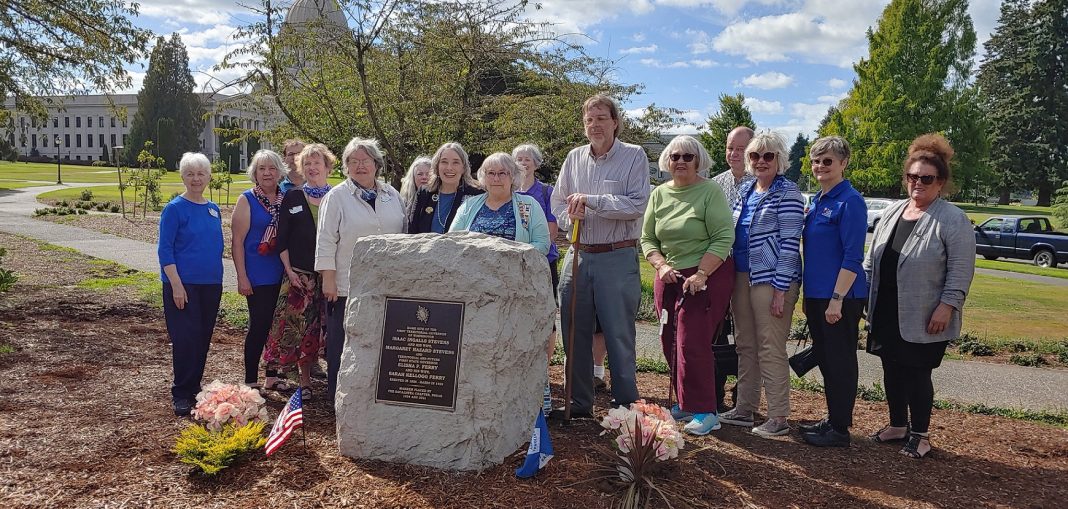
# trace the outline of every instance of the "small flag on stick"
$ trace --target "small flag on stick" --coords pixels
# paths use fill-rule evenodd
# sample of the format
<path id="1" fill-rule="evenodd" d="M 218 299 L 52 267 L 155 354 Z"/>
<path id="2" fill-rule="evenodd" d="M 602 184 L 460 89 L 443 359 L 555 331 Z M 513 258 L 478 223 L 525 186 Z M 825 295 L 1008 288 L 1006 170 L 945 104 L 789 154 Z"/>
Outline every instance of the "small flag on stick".
<path id="1" fill-rule="evenodd" d="M 303 423 L 302 397 L 302 390 L 298 389 L 289 400 L 287 405 L 279 415 L 268 437 L 265 448 L 267 457 L 269 456 L 284 444 L 293 431 Z"/>
<path id="2" fill-rule="evenodd" d="M 531 439 L 526 458 L 523 465 L 515 471 L 515 475 L 519 478 L 529 478 L 538 473 L 540 469 L 545 467 L 554 454 L 547 427 L 544 414 L 539 410 L 535 421 Z"/>

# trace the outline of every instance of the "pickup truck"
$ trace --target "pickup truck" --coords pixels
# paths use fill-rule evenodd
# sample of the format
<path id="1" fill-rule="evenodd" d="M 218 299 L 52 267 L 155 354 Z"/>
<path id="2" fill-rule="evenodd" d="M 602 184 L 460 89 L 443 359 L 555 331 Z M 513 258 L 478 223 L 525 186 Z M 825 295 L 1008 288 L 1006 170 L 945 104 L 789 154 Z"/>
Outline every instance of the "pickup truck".
<path id="1" fill-rule="evenodd" d="M 1003 216 L 990 218 L 975 228 L 976 252 L 991 261 L 1000 257 L 1032 260 L 1037 267 L 1054 267 L 1059 263 L 1068 263 L 1068 233 L 1054 231 L 1047 217 L 1036 216 Z"/>

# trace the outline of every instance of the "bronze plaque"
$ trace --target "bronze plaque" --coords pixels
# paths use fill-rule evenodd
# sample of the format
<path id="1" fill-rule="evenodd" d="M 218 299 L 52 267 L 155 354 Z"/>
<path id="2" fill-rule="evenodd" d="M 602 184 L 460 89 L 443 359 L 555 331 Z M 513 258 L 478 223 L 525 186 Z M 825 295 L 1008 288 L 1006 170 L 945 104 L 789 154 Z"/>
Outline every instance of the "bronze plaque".
<path id="1" fill-rule="evenodd" d="M 455 410 L 457 376 L 460 359 L 464 303 L 386 297 L 382 347 L 380 351 L 379 367 L 375 402 L 423 407 L 451 411 Z"/>

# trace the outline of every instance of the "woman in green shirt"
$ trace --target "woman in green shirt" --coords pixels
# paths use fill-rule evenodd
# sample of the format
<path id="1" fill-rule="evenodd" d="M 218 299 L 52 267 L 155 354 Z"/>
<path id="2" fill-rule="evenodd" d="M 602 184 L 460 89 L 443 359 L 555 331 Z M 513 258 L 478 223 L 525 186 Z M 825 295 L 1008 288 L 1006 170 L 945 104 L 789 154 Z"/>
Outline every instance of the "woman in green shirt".
<path id="1" fill-rule="evenodd" d="M 734 284 L 733 262 L 728 257 L 735 238 L 732 215 L 722 190 L 716 183 L 699 175 L 712 165 L 708 154 L 697 140 L 689 136 L 677 136 L 662 151 L 659 161 L 661 171 L 670 173 L 673 179 L 653 190 L 645 213 L 641 239 L 642 253 L 657 272 L 654 281 L 654 298 L 661 325 L 661 341 L 665 357 L 669 364 L 679 403 L 672 408 L 672 416 L 681 421 L 691 420 L 683 429 L 692 434 L 703 435 L 720 428 L 717 411 L 712 337 L 725 316 Z"/>

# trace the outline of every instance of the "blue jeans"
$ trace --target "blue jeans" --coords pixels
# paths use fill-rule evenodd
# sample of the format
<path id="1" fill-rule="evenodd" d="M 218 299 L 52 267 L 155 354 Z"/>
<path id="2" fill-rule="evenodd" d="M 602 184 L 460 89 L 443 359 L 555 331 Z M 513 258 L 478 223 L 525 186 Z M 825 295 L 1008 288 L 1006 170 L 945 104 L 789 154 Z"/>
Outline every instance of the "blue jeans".
<path id="1" fill-rule="evenodd" d="M 635 370 L 635 320 L 641 297 L 641 286 L 636 247 L 629 247 L 601 253 L 579 253 L 577 280 L 572 279 L 574 248 L 568 249 L 560 277 L 560 300 L 562 335 L 565 347 L 573 340 L 572 411 L 591 412 L 594 398 L 592 341 L 595 321 L 599 322 L 603 331 L 612 373 L 611 392 L 618 404 L 628 404 L 638 399 Z M 571 313 L 570 302 L 573 290 L 576 296 L 575 317 Z M 574 323 L 574 338 L 570 337 L 572 320 Z"/>

